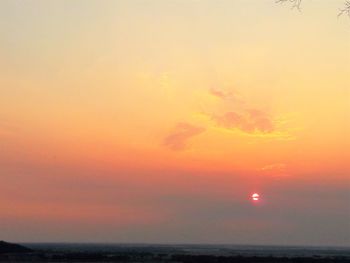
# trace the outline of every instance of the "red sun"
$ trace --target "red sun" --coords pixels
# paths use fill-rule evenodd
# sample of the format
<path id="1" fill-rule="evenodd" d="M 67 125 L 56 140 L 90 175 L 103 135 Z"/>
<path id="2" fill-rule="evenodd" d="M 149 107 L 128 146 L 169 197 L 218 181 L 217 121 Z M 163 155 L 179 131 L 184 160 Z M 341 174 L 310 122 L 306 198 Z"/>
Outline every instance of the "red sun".
<path id="1" fill-rule="evenodd" d="M 261 196 L 257 193 L 254 193 L 254 195 L 253 193 L 251 197 L 253 201 L 259 201 L 260 197 Z"/>

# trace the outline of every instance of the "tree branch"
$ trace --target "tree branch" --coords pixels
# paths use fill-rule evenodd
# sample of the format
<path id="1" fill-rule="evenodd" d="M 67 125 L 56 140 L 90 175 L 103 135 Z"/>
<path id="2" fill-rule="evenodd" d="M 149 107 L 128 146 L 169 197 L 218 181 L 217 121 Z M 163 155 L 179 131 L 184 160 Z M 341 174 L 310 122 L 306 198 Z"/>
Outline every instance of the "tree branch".
<path id="1" fill-rule="evenodd" d="M 276 0 L 276 3 L 284 3 L 288 2 L 292 3 L 292 9 L 296 8 L 297 9 L 300 11 L 301 9 L 301 4 L 303 0 Z M 347 14 L 350 18 L 350 0 L 346 0 L 344 4 L 344 6 L 339 12 L 338 17 L 344 14 Z"/>
<path id="2" fill-rule="evenodd" d="M 292 9 L 296 8 L 297 9 L 300 11 L 301 10 L 300 8 L 302 0 L 276 0 L 276 3 L 280 3 L 291 2 L 292 4 Z"/>
<path id="3" fill-rule="evenodd" d="M 340 9 L 340 11 L 338 15 L 338 17 L 344 14 L 347 14 L 350 18 L 350 0 L 347 0 L 345 3 L 345 5 L 343 9 Z"/>

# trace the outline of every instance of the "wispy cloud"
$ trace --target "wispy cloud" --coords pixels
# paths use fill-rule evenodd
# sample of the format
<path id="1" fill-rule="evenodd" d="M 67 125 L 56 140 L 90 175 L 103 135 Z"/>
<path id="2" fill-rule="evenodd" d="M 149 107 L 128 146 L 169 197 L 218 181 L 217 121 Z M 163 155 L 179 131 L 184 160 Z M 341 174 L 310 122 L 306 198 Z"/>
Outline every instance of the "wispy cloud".
<path id="1" fill-rule="evenodd" d="M 223 127 L 227 128 L 232 129 L 236 128 L 247 133 L 252 133 L 256 132 L 269 133 L 274 131 L 275 127 L 272 119 L 267 113 L 260 110 L 254 109 L 250 109 L 238 112 L 232 111 L 226 112 L 225 114 L 218 116 L 213 116 L 213 120 L 215 120 L 217 124 Z"/>
<path id="2" fill-rule="evenodd" d="M 173 150 L 182 150 L 186 148 L 189 139 L 192 137 L 202 133 L 205 131 L 205 128 L 192 125 L 192 124 L 181 122 L 176 125 L 176 126 L 169 135 L 165 137 L 164 142 L 163 142 L 165 146 Z"/>
<path id="3" fill-rule="evenodd" d="M 243 105 L 245 104 L 245 102 L 237 92 L 230 90 L 231 91 L 226 91 L 217 87 L 213 87 L 211 88 L 210 88 L 209 92 L 211 95 L 223 100 L 231 102 L 231 103 Z"/>
<path id="4" fill-rule="evenodd" d="M 209 94 L 218 98 L 222 101 L 219 106 L 217 112 L 207 113 L 210 119 L 214 121 L 217 126 L 228 130 L 238 130 L 246 134 L 257 136 L 269 136 L 276 135 L 276 137 L 290 138 L 289 134 L 288 136 L 279 129 L 280 127 L 278 119 L 273 117 L 270 112 L 255 105 L 235 91 L 231 89 L 230 90 L 226 90 L 216 87 L 209 88 Z"/>
<path id="5" fill-rule="evenodd" d="M 229 97 L 230 94 L 228 93 L 223 92 L 223 91 L 216 88 L 211 88 L 209 91 L 211 95 L 218 97 L 222 99 L 227 99 L 225 98 Z"/>

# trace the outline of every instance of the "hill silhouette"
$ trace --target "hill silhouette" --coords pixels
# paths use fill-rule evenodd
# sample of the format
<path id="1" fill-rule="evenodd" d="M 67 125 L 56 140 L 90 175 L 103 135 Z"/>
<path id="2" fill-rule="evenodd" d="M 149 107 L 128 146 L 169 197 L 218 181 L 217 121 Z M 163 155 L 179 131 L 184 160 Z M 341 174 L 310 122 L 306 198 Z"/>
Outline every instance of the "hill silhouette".
<path id="1" fill-rule="evenodd" d="M 6 242 L 4 241 L 0 241 L 0 254 L 9 253 L 26 253 L 34 251 L 30 249 L 20 245 Z"/>

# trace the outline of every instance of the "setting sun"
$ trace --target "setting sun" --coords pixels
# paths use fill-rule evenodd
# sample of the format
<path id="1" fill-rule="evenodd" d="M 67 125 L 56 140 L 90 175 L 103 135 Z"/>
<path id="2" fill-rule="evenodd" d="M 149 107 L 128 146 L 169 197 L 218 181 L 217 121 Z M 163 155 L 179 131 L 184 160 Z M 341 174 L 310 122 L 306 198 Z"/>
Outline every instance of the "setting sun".
<path id="1" fill-rule="evenodd" d="M 257 193 L 253 193 L 255 194 L 251 194 L 253 195 L 251 196 L 253 201 L 258 201 L 260 199 L 260 195 Z"/>

